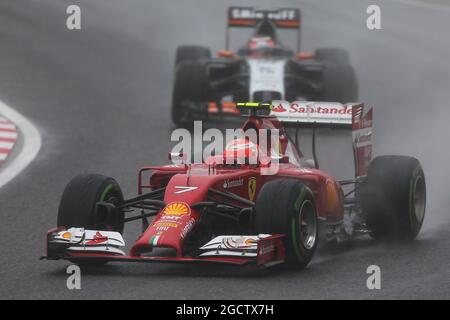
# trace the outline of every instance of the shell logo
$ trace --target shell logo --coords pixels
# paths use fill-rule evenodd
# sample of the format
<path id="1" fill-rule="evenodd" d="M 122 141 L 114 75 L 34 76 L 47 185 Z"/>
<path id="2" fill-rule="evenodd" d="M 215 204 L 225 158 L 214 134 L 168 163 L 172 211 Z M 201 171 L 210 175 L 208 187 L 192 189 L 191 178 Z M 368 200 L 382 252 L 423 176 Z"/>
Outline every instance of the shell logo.
<path id="1" fill-rule="evenodd" d="M 249 238 L 247 239 L 246 239 L 244 243 L 246 244 L 244 245 L 252 245 L 258 242 L 254 239 Z"/>
<path id="2" fill-rule="evenodd" d="M 182 202 L 175 202 L 168 204 L 164 209 L 162 213 L 162 214 L 167 215 L 178 216 L 187 215 L 191 214 L 189 206 L 186 203 Z"/>

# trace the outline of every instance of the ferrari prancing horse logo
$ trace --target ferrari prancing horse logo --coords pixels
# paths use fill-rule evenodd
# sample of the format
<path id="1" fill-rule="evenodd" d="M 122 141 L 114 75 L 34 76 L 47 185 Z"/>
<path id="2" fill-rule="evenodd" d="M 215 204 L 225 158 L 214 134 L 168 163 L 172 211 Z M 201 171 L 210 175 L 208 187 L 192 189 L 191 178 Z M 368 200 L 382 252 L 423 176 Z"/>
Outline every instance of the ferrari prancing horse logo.
<path id="1" fill-rule="evenodd" d="M 248 192 L 249 200 L 252 201 L 253 201 L 256 193 L 256 177 L 250 177 L 248 181 Z"/>

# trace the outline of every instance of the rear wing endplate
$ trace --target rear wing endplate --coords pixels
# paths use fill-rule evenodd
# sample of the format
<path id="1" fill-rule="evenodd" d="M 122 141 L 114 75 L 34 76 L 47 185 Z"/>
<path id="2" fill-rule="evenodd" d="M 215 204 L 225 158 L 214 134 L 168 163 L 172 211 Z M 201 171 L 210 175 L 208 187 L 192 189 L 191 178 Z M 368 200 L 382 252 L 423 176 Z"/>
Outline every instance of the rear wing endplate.
<path id="1" fill-rule="evenodd" d="M 368 168 L 372 159 L 372 140 L 373 110 L 371 107 L 368 112 L 364 115 L 364 104 L 359 104 L 357 105 L 353 105 L 352 110 L 352 138 L 355 162 L 355 174 L 356 178 L 361 178 L 367 175 Z"/>

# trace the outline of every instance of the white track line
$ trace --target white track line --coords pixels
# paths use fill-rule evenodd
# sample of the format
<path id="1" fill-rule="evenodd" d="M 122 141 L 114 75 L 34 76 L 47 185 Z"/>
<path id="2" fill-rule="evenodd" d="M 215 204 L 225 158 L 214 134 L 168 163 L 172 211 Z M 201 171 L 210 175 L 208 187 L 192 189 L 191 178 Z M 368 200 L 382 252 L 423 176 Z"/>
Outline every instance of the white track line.
<path id="1" fill-rule="evenodd" d="M 41 147 L 41 135 L 34 125 L 27 119 L 12 108 L 1 101 L 0 102 L 0 114 L 3 115 L 16 125 L 22 134 L 23 143 L 20 152 L 0 171 L 0 187 L 2 187 L 20 173 L 37 155 Z"/>

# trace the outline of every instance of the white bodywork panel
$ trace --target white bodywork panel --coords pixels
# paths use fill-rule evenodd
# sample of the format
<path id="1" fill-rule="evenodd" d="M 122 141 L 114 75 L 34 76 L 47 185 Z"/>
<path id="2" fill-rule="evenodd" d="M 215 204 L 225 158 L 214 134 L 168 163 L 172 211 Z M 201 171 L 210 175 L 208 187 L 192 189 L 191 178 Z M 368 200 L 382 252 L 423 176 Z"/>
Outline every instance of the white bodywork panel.
<path id="1" fill-rule="evenodd" d="M 228 256 L 247 257 L 256 257 L 257 255 L 256 251 L 252 252 L 246 251 L 240 251 L 220 250 L 216 250 L 212 251 L 208 251 L 203 253 L 199 255 L 199 257 L 203 257 L 220 256 Z"/>
<path id="2" fill-rule="evenodd" d="M 70 229 L 59 231 L 54 233 L 49 241 L 52 243 L 56 243 L 67 244 L 68 246 L 66 250 L 80 252 L 99 252 L 117 254 L 125 256 L 125 253 L 121 250 L 117 248 L 124 246 L 126 246 L 122 236 L 119 232 L 108 231 L 88 230 L 81 228 L 68 228 Z"/>
<path id="3" fill-rule="evenodd" d="M 258 241 L 263 238 L 268 237 L 272 235 L 266 234 L 259 234 L 250 236 L 236 235 L 218 236 L 213 239 L 200 248 L 200 250 L 205 251 L 199 256 L 236 256 L 253 257 L 257 256 Z"/>
<path id="4" fill-rule="evenodd" d="M 281 95 L 282 100 L 285 96 L 284 77 L 285 60 L 254 59 L 248 59 L 248 63 L 250 68 L 250 89 L 249 96 L 251 100 L 253 98 L 253 94 L 258 91 L 272 91 L 279 92 Z"/>

